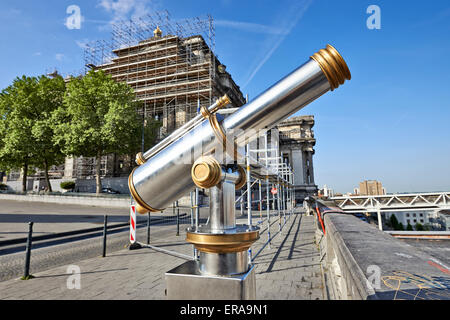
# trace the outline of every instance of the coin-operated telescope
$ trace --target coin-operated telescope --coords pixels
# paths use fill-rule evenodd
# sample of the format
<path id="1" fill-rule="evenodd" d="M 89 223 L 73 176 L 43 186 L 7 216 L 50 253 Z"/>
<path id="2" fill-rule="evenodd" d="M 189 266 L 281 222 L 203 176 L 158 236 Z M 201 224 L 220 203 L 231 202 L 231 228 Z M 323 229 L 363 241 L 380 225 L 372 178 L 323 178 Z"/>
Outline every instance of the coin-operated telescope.
<path id="1" fill-rule="evenodd" d="M 145 153 L 139 153 L 136 158 L 138 165 L 129 176 L 129 187 L 139 213 L 159 212 L 196 187 L 210 189 L 210 221 L 208 225 L 188 228 L 186 240 L 194 245 L 200 254 L 198 261 L 189 261 L 166 273 L 167 294 L 169 299 L 254 299 L 256 287 L 253 265 L 249 265 L 247 251 L 259 237 L 259 228 L 246 225 L 237 225 L 235 217 L 235 191 L 246 183 L 245 171 L 239 164 L 240 154 L 238 150 L 257 137 L 259 132 L 265 132 L 327 92 L 332 91 L 352 77 L 344 60 L 334 47 L 328 46 L 312 55 L 308 61 L 254 99 L 238 109 L 238 110 L 224 119 L 217 111 L 230 102 L 227 96 L 222 97 L 209 107 L 201 107 L 201 113 Z M 232 160 L 225 163 L 217 154 L 220 149 Z"/>

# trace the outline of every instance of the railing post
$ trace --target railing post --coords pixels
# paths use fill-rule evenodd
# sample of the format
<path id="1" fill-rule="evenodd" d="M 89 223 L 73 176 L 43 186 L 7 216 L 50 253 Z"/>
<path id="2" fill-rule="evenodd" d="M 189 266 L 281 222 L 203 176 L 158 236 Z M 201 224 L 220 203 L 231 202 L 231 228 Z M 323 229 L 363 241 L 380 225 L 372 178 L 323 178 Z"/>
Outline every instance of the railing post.
<path id="1" fill-rule="evenodd" d="M 250 155 L 249 144 L 247 144 L 246 149 L 246 165 L 247 173 L 246 171 L 247 179 L 247 208 L 248 222 L 248 226 L 251 227 L 252 225 L 252 201 L 251 182 L 250 161 Z M 248 261 L 250 265 L 252 262 L 252 253 L 251 248 L 249 248 L 248 253 Z"/>
<path id="2" fill-rule="evenodd" d="M 199 219 L 200 211 L 199 213 L 200 208 L 199 203 L 199 190 L 197 187 L 195 190 L 195 225 L 196 231 L 198 231 L 199 225 Z M 195 260 L 198 260 L 199 256 L 198 250 L 194 247 L 194 252 Z"/>
<path id="3" fill-rule="evenodd" d="M 269 249 L 271 249 L 271 242 L 270 223 L 270 188 L 268 176 L 266 174 L 266 204 L 267 222 L 268 240 Z"/>
<path id="4" fill-rule="evenodd" d="M 280 202 L 280 187 L 279 182 L 277 177 L 277 183 L 276 187 L 277 191 L 276 195 L 277 201 L 277 207 L 278 217 L 279 223 L 278 221 L 279 226 L 279 230 L 281 234 L 282 228 L 281 219 Z"/>
<path id="5" fill-rule="evenodd" d="M 190 192 L 190 196 L 191 210 L 191 228 L 195 226 L 194 214 L 195 204 L 194 199 L 195 201 L 195 192 Z M 197 256 L 197 254 L 196 249 L 194 245 L 192 245 L 193 251 L 193 259 L 195 260 Z"/>
<path id="6" fill-rule="evenodd" d="M 107 220 L 108 216 L 106 215 L 104 215 L 104 220 L 103 237 L 103 248 L 102 257 L 105 257 L 106 255 L 106 249 L 107 233 Z"/>
<path id="7" fill-rule="evenodd" d="M 180 235 L 179 230 L 180 232 L 180 218 L 179 211 L 178 200 L 174 203 L 176 204 L 177 216 L 177 234 L 175 235 L 179 236 Z"/>
<path id="8" fill-rule="evenodd" d="M 261 185 L 261 181 L 259 178 L 259 204 L 260 218 L 261 223 L 262 221 L 262 194 Z"/>
<path id="9" fill-rule="evenodd" d="M 33 276 L 29 274 L 30 268 L 30 262 L 31 254 L 32 242 L 33 222 L 28 222 L 29 228 L 27 242 L 26 249 L 25 264 L 24 271 L 24 275 L 22 278 L 22 280 L 27 280 L 33 278 Z"/>

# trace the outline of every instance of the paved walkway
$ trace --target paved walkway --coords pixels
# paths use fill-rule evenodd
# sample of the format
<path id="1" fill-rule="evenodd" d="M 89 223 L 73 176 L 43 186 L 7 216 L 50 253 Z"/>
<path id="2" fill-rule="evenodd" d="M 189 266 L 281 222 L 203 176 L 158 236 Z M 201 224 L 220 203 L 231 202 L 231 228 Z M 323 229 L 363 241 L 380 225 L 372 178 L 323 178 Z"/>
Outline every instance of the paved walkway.
<path id="1" fill-rule="evenodd" d="M 0 299 L 81 299 L 85 300 L 100 299 L 165 299 L 165 272 L 183 263 L 185 259 L 146 248 L 136 250 L 123 250 L 112 253 L 104 258 L 100 257 L 84 260 L 77 263 L 75 269 L 80 268 L 79 282 L 76 275 L 72 275 L 70 266 L 63 266 L 33 274 L 36 278 L 25 281 L 16 279 L 0 282 Z M 278 233 L 274 239 L 270 248 L 266 246 L 256 258 L 254 262 L 256 266 L 257 299 L 283 300 L 288 299 L 323 299 L 323 289 L 322 276 L 319 261 L 319 253 L 314 241 L 314 227 L 312 217 L 308 217 L 301 214 L 293 214 L 287 222 L 283 229 L 282 233 Z M 184 254 L 192 256 L 192 246 L 179 237 L 173 236 L 152 244 Z M 261 228 L 261 238 L 252 248 L 255 255 L 267 239 L 267 231 L 264 224 Z M 278 219 L 273 218 L 271 229 L 272 236 L 278 232 Z M 75 286 L 79 283 L 81 288 L 68 289 Z"/>

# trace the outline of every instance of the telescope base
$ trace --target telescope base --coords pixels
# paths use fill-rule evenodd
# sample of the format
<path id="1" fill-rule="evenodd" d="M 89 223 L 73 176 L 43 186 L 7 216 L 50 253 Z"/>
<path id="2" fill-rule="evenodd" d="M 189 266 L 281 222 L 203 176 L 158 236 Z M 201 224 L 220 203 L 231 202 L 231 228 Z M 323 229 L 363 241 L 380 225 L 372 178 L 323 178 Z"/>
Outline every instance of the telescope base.
<path id="1" fill-rule="evenodd" d="M 199 270 L 199 262 L 192 260 L 186 262 L 175 268 L 165 273 L 166 281 L 166 291 L 167 299 L 172 300 L 256 300 L 256 286 L 255 267 L 251 266 L 247 272 L 239 275 L 227 276 L 215 276 L 202 274 Z"/>

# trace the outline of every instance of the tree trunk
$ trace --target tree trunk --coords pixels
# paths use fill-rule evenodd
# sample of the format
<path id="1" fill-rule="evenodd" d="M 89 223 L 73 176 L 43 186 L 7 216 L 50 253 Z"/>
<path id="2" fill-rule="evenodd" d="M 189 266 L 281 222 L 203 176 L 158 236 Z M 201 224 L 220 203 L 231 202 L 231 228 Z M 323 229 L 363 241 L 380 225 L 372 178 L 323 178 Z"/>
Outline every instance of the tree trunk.
<path id="1" fill-rule="evenodd" d="M 44 164 L 45 178 L 47 186 L 49 192 L 52 192 L 52 188 L 49 177 L 48 172 L 49 168 L 48 170 L 48 164 L 47 159 L 44 159 Z"/>
<path id="2" fill-rule="evenodd" d="M 27 190 L 27 182 L 28 164 L 28 160 L 29 159 L 25 160 L 23 168 L 22 186 L 22 192 L 26 192 Z"/>
<path id="3" fill-rule="evenodd" d="M 102 156 L 100 150 L 97 155 L 96 162 L 96 194 L 100 194 L 102 189 L 102 185 L 100 177 L 101 162 L 101 158 Z"/>

